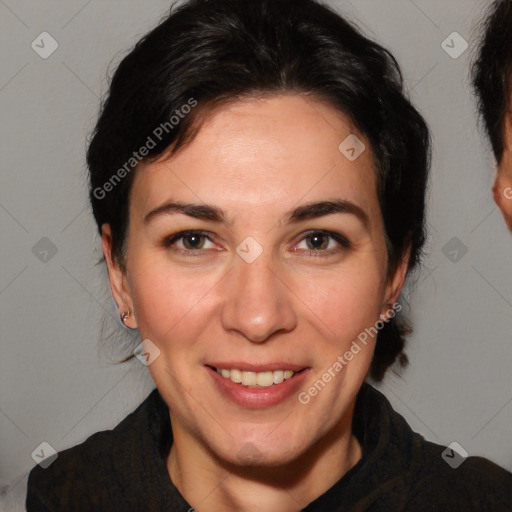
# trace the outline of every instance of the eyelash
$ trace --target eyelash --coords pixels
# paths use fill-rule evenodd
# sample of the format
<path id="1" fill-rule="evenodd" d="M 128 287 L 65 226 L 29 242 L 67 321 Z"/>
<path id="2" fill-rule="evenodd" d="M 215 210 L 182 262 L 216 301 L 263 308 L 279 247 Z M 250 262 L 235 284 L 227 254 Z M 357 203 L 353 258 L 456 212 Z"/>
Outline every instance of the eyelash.
<path id="1" fill-rule="evenodd" d="M 332 238 L 341 246 L 336 249 L 324 250 L 305 250 L 306 254 L 313 257 L 327 257 L 339 252 L 344 249 L 351 249 L 351 242 L 345 237 L 338 233 L 325 230 L 317 230 L 319 229 L 306 232 L 299 241 L 299 243 L 315 235 L 323 235 Z M 192 235 L 204 236 L 211 242 L 213 243 L 209 232 L 198 230 L 185 230 L 167 237 L 162 242 L 162 246 L 167 249 L 170 249 L 178 241 Z M 187 256 L 198 257 L 211 250 L 211 249 L 202 250 L 202 249 L 195 250 L 183 249 L 172 249 Z"/>

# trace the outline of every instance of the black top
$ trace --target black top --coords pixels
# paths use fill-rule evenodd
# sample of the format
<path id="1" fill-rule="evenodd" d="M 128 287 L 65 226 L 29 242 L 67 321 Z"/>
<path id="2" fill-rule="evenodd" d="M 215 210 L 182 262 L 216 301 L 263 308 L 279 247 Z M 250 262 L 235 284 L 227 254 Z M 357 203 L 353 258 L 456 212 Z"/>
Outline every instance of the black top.
<path id="1" fill-rule="evenodd" d="M 441 456 L 446 447 L 425 441 L 422 436 L 413 432 L 402 416 L 394 411 L 385 396 L 368 384 L 364 384 L 359 393 L 354 414 L 353 431 L 362 446 L 362 459 L 328 490 L 305 508 L 305 512 L 369 511 L 373 512 L 428 511 L 499 512 L 512 511 L 512 474 L 484 458 L 468 457 L 455 469 L 450 466 L 461 461 L 453 451 Z M 134 412 L 129 415 L 113 430 L 96 433 L 81 444 L 59 453 L 58 458 L 46 469 L 36 466 L 28 477 L 27 512 L 60 511 L 72 512 L 87 511 L 129 512 L 134 511 L 190 512 L 191 508 L 170 480 L 165 460 L 173 441 L 168 408 L 156 388 Z"/>

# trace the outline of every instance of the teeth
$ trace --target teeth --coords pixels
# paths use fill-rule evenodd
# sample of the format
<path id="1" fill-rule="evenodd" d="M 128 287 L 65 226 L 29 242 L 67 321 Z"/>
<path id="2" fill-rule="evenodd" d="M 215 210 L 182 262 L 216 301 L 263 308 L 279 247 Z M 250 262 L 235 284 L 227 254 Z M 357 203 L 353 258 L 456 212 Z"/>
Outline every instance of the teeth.
<path id="1" fill-rule="evenodd" d="M 284 372 L 283 370 L 273 371 L 273 383 L 275 384 L 279 384 L 283 382 L 284 380 Z"/>
<path id="2" fill-rule="evenodd" d="M 282 383 L 283 381 L 292 377 L 296 372 L 289 370 L 282 370 L 259 372 L 242 371 L 235 369 L 227 370 L 229 369 L 217 369 L 217 372 L 225 378 L 229 379 L 236 383 L 239 383 L 245 386 L 254 387 L 268 387 L 273 385 Z"/>
<path id="3" fill-rule="evenodd" d="M 242 374 L 242 384 L 245 386 L 255 386 L 257 383 L 257 374 L 254 372 L 247 372 L 243 371 Z"/>
<path id="4" fill-rule="evenodd" d="M 228 371 L 230 370 L 224 370 L 229 375 L 222 375 L 228 378 L 231 378 L 232 381 L 236 383 L 242 383 L 242 372 L 238 370 L 234 370 Z"/>
<path id="5" fill-rule="evenodd" d="M 266 372 L 262 372 L 257 374 L 257 385 L 261 387 L 268 387 L 272 385 L 273 385 L 273 373 L 272 371 L 268 371 Z"/>

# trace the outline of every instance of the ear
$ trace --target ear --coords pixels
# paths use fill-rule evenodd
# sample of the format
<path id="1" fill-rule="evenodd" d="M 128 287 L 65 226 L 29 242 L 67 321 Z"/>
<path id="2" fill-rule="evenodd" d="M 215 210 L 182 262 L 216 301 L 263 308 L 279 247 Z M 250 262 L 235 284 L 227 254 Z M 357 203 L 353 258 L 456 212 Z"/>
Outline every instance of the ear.
<path id="1" fill-rule="evenodd" d="M 508 110 L 505 115 L 504 122 L 504 144 L 506 149 L 512 152 L 512 110 Z M 511 100 L 512 103 L 512 97 Z"/>
<path id="2" fill-rule="evenodd" d="M 110 225 L 106 223 L 102 225 L 102 247 L 104 256 L 106 261 L 111 291 L 120 315 L 124 312 L 131 312 L 124 322 L 126 326 L 133 328 L 137 328 L 132 299 L 128 284 L 126 272 L 120 267 L 119 263 L 115 261 L 112 255 L 112 235 Z"/>
<path id="3" fill-rule="evenodd" d="M 384 301 L 381 311 L 381 316 L 389 317 L 391 306 L 397 303 L 406 277 L 410 257 L 411 247 L 409 246 L 403 257 L 397 265 L 393 273 L 389 275 L 385 290 Z"/>
<path id="4" fill-rule="evenodd" d="M 497 171 L 494 184 L 492 189 L 495 202 L 501 211 L 504 218 L 510 231 L 512 231 L 512 111 L 505 117 L 504 130 L 504 147 L 500 162 L 497 167 Z"/>

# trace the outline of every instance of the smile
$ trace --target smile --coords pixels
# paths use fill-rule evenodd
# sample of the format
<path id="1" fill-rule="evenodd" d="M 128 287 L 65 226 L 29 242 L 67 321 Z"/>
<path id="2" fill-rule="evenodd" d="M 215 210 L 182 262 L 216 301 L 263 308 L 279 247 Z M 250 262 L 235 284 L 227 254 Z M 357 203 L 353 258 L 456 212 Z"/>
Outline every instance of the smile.
<path id="1" fill-rule="evenodd" d="M 243 363 L 233 361 L 229 363 L 224 362 L 206 364 L 205 368 L 214 384 L 214 388 L 225 398 L 239 406 L 252 409 L 266 408 L 280 404 L 296 396 L 305 385 L 309 372 L 311 368 L 283 362 L 265 363 Z"/>
<path id="2" fill-rule="evenodd" d="M 223 377 L 243 386 L 250 387 L 269 387 L 273 385 L 281 384 L 285 380 L 292 378 L 297 372 L 290 370 L 279 370 L 258 372 L 244 371 L 236 369 L 215 369 Z"/>

